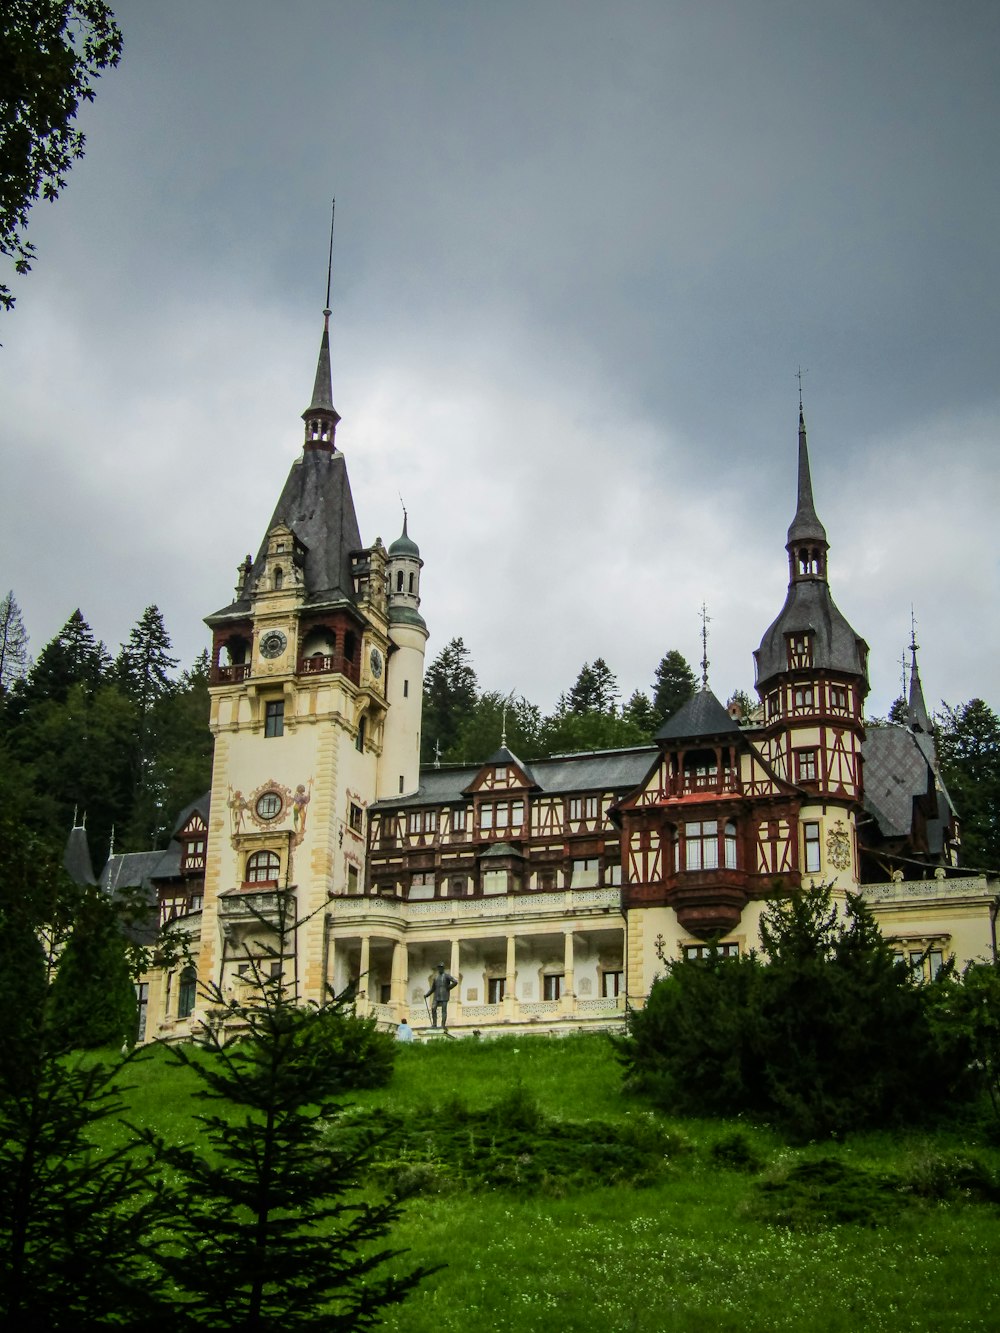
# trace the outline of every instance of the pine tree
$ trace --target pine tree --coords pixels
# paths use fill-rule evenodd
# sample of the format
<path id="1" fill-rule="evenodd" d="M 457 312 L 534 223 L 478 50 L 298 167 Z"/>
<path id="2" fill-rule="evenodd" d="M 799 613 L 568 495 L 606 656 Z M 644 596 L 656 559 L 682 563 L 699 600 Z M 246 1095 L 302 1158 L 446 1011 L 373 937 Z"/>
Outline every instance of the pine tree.
<path id="1" fill-rule="evenodd" d="M 78 607 L 56 636 L 46 645 L 14 696 L 13 703 L 16 712 L 20 713 L 30 704 L 43 700 L 64 701 L 71 687 L 78 684 L 92 690 L 106 677 L 109 667 L 108 655 L 104 645 L 95 639 L 93 632 Z"/>
<path id="2" fill-rule="evenodd" d="M 222 1025 L 206 1026 L 203 1036 L 210 1055 L 196 1057 L 180 1046 L 173 1055 L 193 1070 L 205 1085 L 202 1095 L 220 1111 L 199 1116 L 210 1152 L 166 1145 L 149 1133 L 143 1137 L 179 1176 L 170 1246 L 163 1256 L 165 1268 L 179 1290 L 179 1314 L 186 1327 L 241 1330 L 326 1329 L 351 1330 L 372 1327 L 381 1309 L 402 1299 L 425 1274 L 420 1269 L 402 1278 L 378 1277 L 375 1271 L 397 1252 L 371 1249 L 368 1243 L 384 1236 L 400 1211 L 394 1203 L 365 1202 L 359 1193 L 363 1172 L 381 1136 L 370 1121 L 349 1117 L 334 1097 L 343 1089 L 343 1071 L 314 1034 L 332 1015 L 343 1018 L 344 1001 L 332 1000 L 321 1009 L 297 1007 L 287 996 L 280 978 L 271 976 L 268 960 L 247 954 L 247 979 L 254 984 L 251 999 L 230 1001 L 215 987 L 207 997 Z M 239 1040 L 226 1039 L 231 1024 L 239 1030 Z"/>
<path id="3" fill-rule="evenodd" d="M 153 1164 L 124 1147 L 94 1149 L 93 1125 L 122 1111 L 113 1080 L 120 1068 L 72 1058 L 51 1026 L 47 992 L 65 934 L 67 914 L 79 893 L 41 843 L 8 816 L 0 815 L 0 1004 L 5 1017 L 0 1029 L 0 1324 L 12 1330 L 48 1329 L 70 1333 L 98 1327 L 154 1327 L 162 1283 L 144 1254 L 159 1214 Z"/>
<path id="4" fill-rule="evenodd" d="M 24 626 L 21 610 L 11 589 L 0 602 L 0 699 L 9 694 L 15 683 L 26 675 L 30 662 L 28 655 L 28 636 Z"/>
<path id="5" fill-rule="evenodd" d="M 656 670 L 653 686 L 653 703 L 658 726 L 676 713 L 681 706 L 695 694 L 696 686 L 695 676 L 689 664 L 678 650 L 670 650 L 661 660 Z"/>
<path id="6" fill-rule="evenodd" d="M 464 719 L 454 742 L 442 759 L 463 763 L 481 763 L 497 750 L 505 732 L 508 749 L 525 760 L 537 753 L 541 723 L 540 709 L 523 697 L 506 696 L 494 691 L 487 691 L 480 696 L 470 712 Z"/>
<path id="7" fill-rule="evenodd" d="M 994 710 L 981 699 L 977 698 L 953 708 L 945 704 L 936 716 L 938 754 L 942 775 L 961 818 L 961 858 L 964 865 L 993 869 L 1000 866 L 1000 720 Z"/>
<path id="8" fill-rule="evenodd" d="M 452 750 L 461 727 L 474 708 L 479 692 L 478 682 L 469 651 L 460 637 L 451 640 L 432 663 L 425 674 L 423 692 L 422 743 L 422 762 L 427 763 L 433 760 L 437 751 L 443 754 Z"/>
<path id="9" fill-rule="evenodd" d="M 133 1043 L 136 1037 L 137 1015 L 135 992 L 129 966 L 125 939 L 116 906 L 98 888 L 82 893 L 72 934 L 59 962 L 51 993 L 51 1027 L 66 1049 L 81 1049 Z"/>
<path id="10" fill-rule="evenodd" d="M 565 698 L 565 707 L 567 711 L 578 714 L 593 712 L 610 714 L 614 712 L 619 691 L 617 679 L 603 658 L 596 658 L 592 664 L 584 664 L 573 686 Z"/>
<path id="11" fill-rule="evenodd" d="M 149 605 L 131 631 L 127 643 L 123 645 L 115 664 L 115 674 L 125 691 L 135 702 L 140 719 L 145 719 L 155 705 L 175 688 L 171 675 L 178 662 L 169 652 L 171 645 L 160 611 L 155 605 Z"/>
<path id="12" fill-rule="evenodd" d="M 657 722 L 654 707 L 648 695 L 637 689 L 632 694 L 622 709 L 622 716 L 625 721 L 632 723 L 638 728 L 645 737 L 651 738 L 657 727 Z"/>

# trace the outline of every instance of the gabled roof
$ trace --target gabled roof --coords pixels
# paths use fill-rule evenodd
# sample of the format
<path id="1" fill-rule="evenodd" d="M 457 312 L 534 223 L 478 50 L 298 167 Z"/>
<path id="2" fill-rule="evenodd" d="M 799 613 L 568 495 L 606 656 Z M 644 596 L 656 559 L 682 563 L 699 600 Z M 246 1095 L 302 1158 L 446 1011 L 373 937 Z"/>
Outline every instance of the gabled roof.
<path id="1" fill-rule="evenodd" d="M 953 813 L 950 799 L 936 775 L 932 756 L 923 742 L 930 739 L 901 726 L 888 725 L 868 728 L 862 748 L 864 767 L 864 807 L 875 820 L 885 838 L 909 838 L 913 829 L 914 801 L 935 794 L 935 814 L 927 819 L 928 850 L 936 855 L 943 850 L 945 831 Z"/>
<path id="2" fill-rule="evenodd" d="M 658 754 L 654 746 L 648 746 L 561 756 L 531 761 L 530 772 L 536 789 L 543 794 L 559 795 L 587 791 L 615 791 L 624 793 L 635 787 L 644 777 Z M 448 804 L 461 804 L 471 783 L 482 770 L 483 765 L 470 765 L 452 768 L 426 768 L 421 771 L 418 791 L 408 796 L 383 799 L 373 804 L 372 810 L 389 810 Z"/>
<path id="3" fill-rule="evenodd" d="M 655 735 L 656 740 L 693 739 L 702 737 L 727 735 L 741 732 L 739 725 L 710 689 L 704 688 L 683 704 L 680 709 L 663 723 Z"/>

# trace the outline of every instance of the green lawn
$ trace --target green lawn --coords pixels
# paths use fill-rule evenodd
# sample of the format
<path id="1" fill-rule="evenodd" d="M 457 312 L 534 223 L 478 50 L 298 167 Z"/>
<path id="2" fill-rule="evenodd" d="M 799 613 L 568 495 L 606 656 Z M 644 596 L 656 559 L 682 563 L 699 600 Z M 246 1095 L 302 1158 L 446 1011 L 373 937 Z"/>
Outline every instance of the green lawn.
<path id="1" fill-rule="evenodd" d="M 441 1041 L 401 1049 L 391 1086 L 350 1096 L 357 1113 L 396 1125 L 400 1131 L 372 1179 L 413 1189 L 391 1243 L 407 1250 L 397 1265 L 447 1265 L 385 1319 L 385 1327 L 403 1333 L 476 1333 L 495 1330 L 705 1331 L 733 1331 L 996 1330 L 1000 1325 L 999 1152 L 968 1131 L 878 1135 L 793 1149 L 765 1127 L 729 1122 L 670 1120 L 622 1094 L 619 1069 L 607 1039 L 592 1037 Z M 195 1078 L 157 1053 L 131 1070 L 130 1117 L 172 1138 L 194 1139 Z"/>

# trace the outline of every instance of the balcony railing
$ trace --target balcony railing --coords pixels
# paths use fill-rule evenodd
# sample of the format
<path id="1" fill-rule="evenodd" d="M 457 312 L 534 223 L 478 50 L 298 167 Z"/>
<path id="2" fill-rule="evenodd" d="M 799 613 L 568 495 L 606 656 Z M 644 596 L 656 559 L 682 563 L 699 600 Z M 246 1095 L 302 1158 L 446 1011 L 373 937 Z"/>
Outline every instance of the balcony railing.
<path id="1" fill-rule="evenodd" d="M 229 664 L 220 664 L 212 670 L 212 684 L 237 684 L 251 677 L 251 666 L 247 663 L 233 663 Z"/>
<path id="2" fill-rule="evenodd" d="M 474 898 L 455 898 L 408 901 L 379 896 L 342 898 L 334 897 L 329 900 L 329 912 L 338 917 L 388 916 L 401 921 L 423 921 L 429 918 L 452 918 L 464 920 L 511 916 L 547 915 L 553 912 L 569 913 L 591 909 L 621 910 L 621 888 L 615 885 L 588 889 L 535 892 Z"/>

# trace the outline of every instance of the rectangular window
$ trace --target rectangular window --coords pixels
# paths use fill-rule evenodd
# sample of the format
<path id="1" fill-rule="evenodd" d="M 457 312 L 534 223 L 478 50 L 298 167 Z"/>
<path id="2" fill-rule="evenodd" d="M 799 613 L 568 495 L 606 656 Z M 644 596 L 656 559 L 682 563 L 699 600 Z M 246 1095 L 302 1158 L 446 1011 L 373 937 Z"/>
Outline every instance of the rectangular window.
<path id="1" fill-rule="evenodd" d="M 480 819 L 480 827 L 484 830 L 490 830 L 493 828 L 494 808 L 492 804 L 485 804 L 480 807 L 479 815 Z"/>
<path id="2" fill-rule="evenodd" d="M 193 913 L 202 910 L 203 904 L 203 894 L 200 892 L 193 892 L 190 897 L 188 910 Z"/>
<path id="3" fill-rule="evenodd" d="M 596 886 L 598 882 L 598 858 L 577 859 L 572 862 L 570 888 L 578 888 Z"/>
<path id="4" fill-rule="evenodd" d="M 929 978 L 933 981 L 937 976 L 944 964 L 943 952 L 941 950 L 931 949 L 928 954 L 928 960 Z"/>
<path id="5" fill-rule="evenodd" d="M 409 689 L 409 683 L 408 679 L 404 679 L 403 686 L 403 697 L 408 699 Z"/>
<path id="6" fill-rule="evenodd" d="M 814 782 L 817 778 L 817 753 L 815 749 L 804 749 L 795 751 L 796 773 L 796 781 L 801 782 Z"/>
<path id="7" fill-rule="evenodd" d="M 508 893 L 509 875 L 508 870 L 486 870 L 483 875 L 483 895 L 501 895 Z"/>
<path id="8" fill-rule="evenodd" d="M 274 700 L 265 702 L 265 737 L 278 737 L 283 735 L 284 700 Z"/>
<path id="9" fill-rule="evenodd" d="M 453 807 L 451 811 L 451 829 L 452 833 L 465 832 L 466 826 L 466 812 L 465 807 Z"/>
<path id="10" fill-rule="evenodd" d="M 570 798 L 568 805 L 568 816 L 570 820 L 576 821 L 582 819 L 583 809 L 583 803 L 582 798 Z"/>
<path id="11" fill-rule="evenodd" d="M 363 817 L 362 810 L 360 806 L 352 802 L 350 806 L 349 821 L 351 830 L 360 834 L 362 830 L 363 822 Z"/>
<path id="12" fill-rule="evenodd" d="M 717 956 L 724 958 L 739 958 L 739 943 L 721 943 L 714 945 L 690 945 L 684 946 L 684 958 L 689 961 L 702 961 L 712 957 L 713 949 Z"/>
<path id="13" fill-rule="evenodd" d="M 434 880 L 433 873 L 419 872 L 412 875 L 408 896 L 412 900 L 428 900 L 434 898 Z"/>
<path id="14" fill-rule="evenodd" d="M 819 873 L 821 866 L 820 826 L 818 822 L 807 822 L 803 824 L 804 835 L 805 869 L 806 873 Z"/>
<path id="15" fill-rule="evenodd" d="M 604 873 L 604 882 L 606 885 L 617 886 L 622 884 L 622 867 L 620 861 L 616 861 L 606 865 Z"/>
<path id="16" fill-rule="evenodd" d="M 422 817 L 421 812 L 410 812 L 408 820 L 408 830 L 410 834 L 416 834 L 422 831 Z"/>
<path id="17" fill-rule="evenodd" d="M 391 1003 L 391 983 L 381 983 L 379 987 L 379 1002 L 384 1005 Z"/>
<path id="18" fill-rule="evenodd" d="M 283 971 L 283 964 L 279 961 L 272 961 L 269 966 L 269 974 L 272 979 L 280 979 Z"/>
<path id="19" fill-rule="evenodd" d="M 347 888 L 349 894 L 357 894 L 359 887 L 359 875 L 358 868 L 353 865 L 348 865 Z"/>
<path id="20" fill-rule="evenodd" d="M 505 999 L 505 978 L 488 978 L 487 983 L 487 1002 L 490 1004 L 499 1004 Z"/>
<path id="21" fill-rule="evenodd" d="M 848 692 L 846 688 L 837 686 L 830 686 L 830 706 L 832 711 L 845 712 L 848 710 Z"/>
<path id="22" fill-rule="evenodd" d="M 605 971 L 602 975 L 602 996 L 605 998 L 613 998 L 618 996 L 621 992 L 623 984 L 623 971 Z"/>
<path id="23" fill-rule="evenodd" d="M 685 867 L 686 871 L 713 870 L 718 868 L 718 821 L 702 821 L 685 823 Z"/>
<path id="24" fill-rule="evenodd" d="M 804 633 L 797 633 L 789 636 L 788 643 L 788 659 L 790 668 L 794 669 L 806 667 L 812 665 L 812 636 Z"/>
<path id="25" fill-rule="evenodd" d="M 585 817 L 589 820 L 593 820 L 598 817 L 599 809 L 599 798 L 595 796 L 586 797 L 585 808 Z"/>
<path id="26" fill-rule="evenodd" d="M 509 814 L 509 806 L 505 801 L 496 805 L 495 816 L 495 824 L 497 829 L 503 829 L 508 826 Z"/>
<path id="27" fill-rule="evenodd" d="M 814 706 L 814 691 L 811 685 L 794 686 L 793 693 L 793 709 L 797 712 L 802 712 L 811 711 Z"/>
<path id="28" fill-rule="evenodd" d="M 547 1001 L 556 1001 L 560 999 L 562 990 L 563 974 L 546 974 L 543 979 L 543 999 Z"/>

